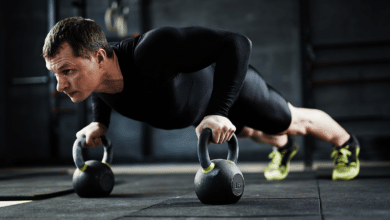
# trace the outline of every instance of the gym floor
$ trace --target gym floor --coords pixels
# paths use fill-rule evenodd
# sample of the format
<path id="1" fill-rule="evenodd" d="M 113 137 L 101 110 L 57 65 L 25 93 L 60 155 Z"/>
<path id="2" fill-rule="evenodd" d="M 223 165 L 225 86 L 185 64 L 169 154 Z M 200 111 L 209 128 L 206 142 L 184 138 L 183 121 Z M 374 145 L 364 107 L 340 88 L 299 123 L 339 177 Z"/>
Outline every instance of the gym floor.
<path id="1" fill-rule="evenodd" d="M 80 198 L 73 190 L 72 181 L 73 167 L 54 167 L 10 168 L 0 171 L 0 219 L 121 219 L 271 219 L 389 219 L 390 213 L 390 190 L 388 186 L 390 179 L 390 163 L 376 163 L 362 162 L 359 176 L 355 180 L 335 182 L 331 180 L 332 164 L 328 163 L 315 163 L 312 171 L 303 171 L 303 163 L 292 163 L 290 174 L 284 181 L 268 182 L 264 177 L 263 173 L 267 164 L 254 163 L 238 164 L 244 175 L 245 181 L 245 188 L 243 196 L 238 203 L 229 205 L 203 205 L 195 195 L 193 182 L 199 164 L 162 164 L 150 165 L 112 166 L 116 182 L 114 189 L 109 197 L 103 198 Z"/>

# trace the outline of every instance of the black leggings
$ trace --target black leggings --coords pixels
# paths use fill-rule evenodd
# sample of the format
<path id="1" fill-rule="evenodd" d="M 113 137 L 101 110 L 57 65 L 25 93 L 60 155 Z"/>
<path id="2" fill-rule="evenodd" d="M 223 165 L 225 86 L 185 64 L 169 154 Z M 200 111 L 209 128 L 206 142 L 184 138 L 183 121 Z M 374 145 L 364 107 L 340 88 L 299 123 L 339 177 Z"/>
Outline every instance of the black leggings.
<path id="1" fill-rule="evenodd" d="M 245 126 L 258 130 L 268 134 L 277 134 L 286 130 L 287 130 L 291 123 L 291 114 L 286 99 L 281 96 L 281 94 L 272 87 L 266 83 L 258 71 L 251 66 L 250 66 L 246 75 L 243 86 L 236 101 L 229 110 L 229 118 L 236 127 L 236 134 L 239 134 Z"/>

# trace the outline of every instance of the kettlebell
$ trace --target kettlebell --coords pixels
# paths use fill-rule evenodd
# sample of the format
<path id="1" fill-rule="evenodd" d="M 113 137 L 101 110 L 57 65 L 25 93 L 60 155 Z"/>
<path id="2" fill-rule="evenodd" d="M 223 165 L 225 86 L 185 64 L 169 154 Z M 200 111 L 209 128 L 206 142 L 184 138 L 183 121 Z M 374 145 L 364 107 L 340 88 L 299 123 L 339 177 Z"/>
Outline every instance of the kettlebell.
<path id="1" fill-rule="evenodd" d="M 243 194 L 244 190 L 245 181 L 242 173 L 236 165 L 238 158 L 239 149 L 237 137 L 233 134 L 232 138 L 228 143 L 228 155 L 227 160 L 221 159 L 215 159 L 210 161 L 207 144 L 209 139 L 212 137 L 212 130 L 206 127 L 202 132 L 199 138 L 197 152 L 198 150 L 198 157 L 200 162 L 201 168 L 197 171 L 194 182 L 196 195 L 201 202 L 205 204 L 230 204 L 238 202 Z"/>
<path id="2" fill-rule="evenodd" d="M 104 136 L 101 136 L 104 148 L 104 154 L 103 158 L 101 162 L 96 160 L 91 160 L 84 162 L 82 154 L 82 148 L 86 142 L 86 136 L 84 135 L 74 141 L 73 150 L 73 157 L 75 164 L 77 168 L 73 175 L 73 186 L 78 196 L 83 197 L 104 197 L 109 195 L 113 189 L 115 181 L 113 172 L 110 167 L 113 158 L 113 154 L 111 141 Z"/>

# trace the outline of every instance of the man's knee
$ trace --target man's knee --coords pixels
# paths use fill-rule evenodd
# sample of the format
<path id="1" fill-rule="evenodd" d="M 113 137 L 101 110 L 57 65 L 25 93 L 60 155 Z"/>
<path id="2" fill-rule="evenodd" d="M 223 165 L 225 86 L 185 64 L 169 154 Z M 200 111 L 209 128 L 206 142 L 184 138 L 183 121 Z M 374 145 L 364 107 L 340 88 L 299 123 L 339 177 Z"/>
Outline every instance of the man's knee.
<path id="1" fill-rule="evenodd" d="M 279 148 L 285 146 L 287 144 L 288 140 L 288 136 L 286 135 L 275 135 L 274 139 L 275 140 L 271 143 L 275 146 Z"/>
<path id="2" fill-rule="evenodd" d="M 253 135 L 254 129 L 250 128 L 246 126 L 244 126 L 242 130 L 241 129 L 240 133 L 239 133 L 235 135 L 239 138 L 243 138 L 250 137 Z"/>
<path id="3" fill-rule="evenodd" d="M 281 147 L 287 144 L 287 135 L 277 135 L 267 134 L 261 131 L 256 130 L 255 129 L 250 137 L 253 140 L 257 142 L 266 144 L 270 144 L 277 147 Z"/>

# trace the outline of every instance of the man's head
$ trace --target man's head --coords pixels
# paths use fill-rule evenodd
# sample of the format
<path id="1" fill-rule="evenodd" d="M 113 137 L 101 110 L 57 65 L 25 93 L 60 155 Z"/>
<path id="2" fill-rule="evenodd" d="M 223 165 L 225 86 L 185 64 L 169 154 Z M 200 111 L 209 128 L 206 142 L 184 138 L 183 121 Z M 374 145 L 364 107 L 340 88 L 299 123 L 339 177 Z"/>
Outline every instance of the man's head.
<path id="1" fill-rule="evenodd" d="M 102 30 L 93 20 L 80 17 L 71 17 L 60 21 L 53 27 L 46 37 L 43 49 L 43 56 L 45 59 L 54 57 L 58 52 L 61 47 L 62 43 L 66 42 L 69 44 L 73 51 L 74 56 L 77 57 L 90 58 L 90 54 L 101 48 L 106 51 L 108 58 L 112 58 L 113 54 L 113 49 L 110 47 Z"/>
<path id="2" fill-rule="evenodd" d="M 73 102 L 79 102 L 85 100 L 100 84 L 104 71 L 104 66 L 108 59 L 113 58 L 114 54 L 113 50 L 109 45 L 101 28 L 92 20 L 79 17 L 71 17 L 58 22 L 51 30 L 46 37 L 43 49 L 43 56 L 45 59 L 47 68 L 54 73 L 57 79 L 57 90 L 68 94 Z"/>

